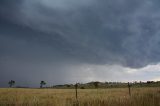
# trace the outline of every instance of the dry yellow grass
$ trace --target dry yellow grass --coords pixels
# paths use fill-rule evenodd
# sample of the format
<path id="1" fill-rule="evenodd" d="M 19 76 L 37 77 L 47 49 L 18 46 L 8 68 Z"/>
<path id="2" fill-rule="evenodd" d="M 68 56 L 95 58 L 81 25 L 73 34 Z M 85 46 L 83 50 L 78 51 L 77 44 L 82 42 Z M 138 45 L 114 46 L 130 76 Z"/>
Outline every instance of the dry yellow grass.
<path id="1" fill-rule="evenodd" d="M 19 89 L 13 88 L 11 89 L 7 88 L 3 88 L 1 89 L 0 90 L 0 106 L 160 106 L 160 88 L 133 88 L 132 87 L 131 92 L 132 93 L 131 98 L 128 94 L 128 89 L 126 88 L 105 89 L 78 89 L 78 100 L 75 99 L 75 90 L 73 89 Z"/>

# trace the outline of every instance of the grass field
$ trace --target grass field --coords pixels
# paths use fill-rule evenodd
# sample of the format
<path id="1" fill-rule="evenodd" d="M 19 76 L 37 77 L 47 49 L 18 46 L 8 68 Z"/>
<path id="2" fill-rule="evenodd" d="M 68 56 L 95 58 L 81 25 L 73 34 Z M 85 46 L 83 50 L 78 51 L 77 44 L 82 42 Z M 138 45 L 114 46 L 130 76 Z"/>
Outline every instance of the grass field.
<path id="1" fill-rule="evenodd" d="M 6 88 L 1 88 L 0 91 L 0 106 L 160 106 L 160 88 L 156 87 L 154 88 L 131 88 L 131 96 L 129 96 L 127 88 L 122 88 L 102 89 L 78 89 L 78 98 L 76 101 L 75 96 L 75 90 L 73 89 L 32 89 L 10 88 L 12 89 Z"/>

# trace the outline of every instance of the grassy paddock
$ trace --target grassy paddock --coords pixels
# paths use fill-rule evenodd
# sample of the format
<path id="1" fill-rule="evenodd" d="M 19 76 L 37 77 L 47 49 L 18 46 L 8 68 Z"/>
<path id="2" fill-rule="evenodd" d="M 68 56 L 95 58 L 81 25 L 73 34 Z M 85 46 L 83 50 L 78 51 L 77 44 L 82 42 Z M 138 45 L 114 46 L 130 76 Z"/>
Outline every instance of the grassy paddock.
<path id="1" fill-rule="evenodd" d="M 131 88 L 131 96 L 129 96 L 127 88 L 98 89 L 78 89 L 78 100 L 75 99 L 75 90 L 73 89 L 22 89 L 10 88 L 12 89 L 7 88 L 3 88 L 1 89 L 0 90 L 0 106 L 160 106 L 160 88 Z"/>

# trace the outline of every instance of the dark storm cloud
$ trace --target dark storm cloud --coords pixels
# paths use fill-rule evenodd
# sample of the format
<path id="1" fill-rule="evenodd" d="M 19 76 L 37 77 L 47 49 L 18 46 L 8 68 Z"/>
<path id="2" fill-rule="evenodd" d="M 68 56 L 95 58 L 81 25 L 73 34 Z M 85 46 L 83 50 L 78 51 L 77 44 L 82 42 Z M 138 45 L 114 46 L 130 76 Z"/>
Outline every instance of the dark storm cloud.
<path id="1" fill-rule="evenodd" d="M 67 66 L 71 67 L 77 64 L 88 64 L 103 65 L 107 64 L 114 65 L 121 65 L 125 67 L 138 68 L 151 64 L 159 63 L 160 59 L 160 36 L 159 38 L 160 30 L 160 17 L 159 13 L 160 11 L 159 4 L 160 4 L 158 0 L 151 1 L 151 0 L 114 0 L 83 0 L 79 1 L 73 0 L 11 0 L 0 0 L 0 65 L 2 72 L 0 76 L 3 79 L 9 74 L 12 69 L 17 75 L 18 79 L 23 79 L 18 77 L 21 75 L 24 79 L 33 78 L 33 76 L 26 73 L 33 73 L 37 75 L 37 81 L 38 77 L 51 78 L 52 73 L 55 81 L 59 82 L 65 82 L 55 77 L 58 75 L 65 77 L 66 80 L 68 76 L 64 76 L 61 74 L 73 73 L 73 70 L 68 68 L 61 68 Z M 8 77 L 12 78 L 10 74 Z M 43 77 L 40 73 L 43 73 Z M 45 75 L 46 71 L 48 74 Z"/>

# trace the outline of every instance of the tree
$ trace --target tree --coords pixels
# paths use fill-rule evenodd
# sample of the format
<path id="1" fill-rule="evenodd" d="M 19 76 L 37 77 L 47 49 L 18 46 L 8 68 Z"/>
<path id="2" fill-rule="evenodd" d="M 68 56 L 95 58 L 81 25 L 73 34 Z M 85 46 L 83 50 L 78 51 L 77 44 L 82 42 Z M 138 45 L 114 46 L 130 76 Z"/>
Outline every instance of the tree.
<path id="1" fill-rule="evenodd" d="M 12 80 L 8 82 L 10 88 L 11 87 L 16 84 L 15 83 L 15 82 L 16 81 Z"/>
<path id="2" fill-rule="evenodd" d="M 98 89 L 99 82 L 97 81 L 92 83 L 94 84 L 94 85 L 96 89 L 97 87 Z"/>
<path id="3" fill-rule="evenodd" d="M 40 84 L 40 88 L 43 88 L 43 85 L 46 85 L 46 82 L 45 81 L 41 81 Z"/>

